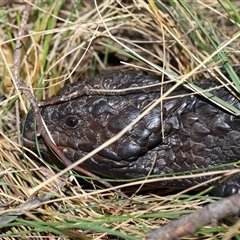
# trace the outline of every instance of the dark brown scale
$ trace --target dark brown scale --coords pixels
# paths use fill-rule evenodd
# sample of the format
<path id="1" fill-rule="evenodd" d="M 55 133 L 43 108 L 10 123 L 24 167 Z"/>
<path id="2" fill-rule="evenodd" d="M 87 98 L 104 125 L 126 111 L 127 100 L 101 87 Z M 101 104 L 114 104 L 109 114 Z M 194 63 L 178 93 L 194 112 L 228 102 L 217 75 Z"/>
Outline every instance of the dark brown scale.
<path id="1" fill-rule="evenodd" d="M 81 166 L 100 175 L 116 178 L 134 178 L 146 176 L 151 169 L 153 174 L 179 173 L 230 163 L 237 162 L 240 155 L 240 119 L 223 110 L 199 95 L 190 95 L 188 90 L 180 86 L 170 96 L 176 95 L 176 98 L 164 100 L 161 110 L 160 104 L 151 111 L 131 129 L 118 140 L 94 156 L 84 162 Z M 42 107 L 42 115 L 55 142 L 59 146 L 64 148 L 64 154 L 73 162 L 79 159 L 111 138 L 140 115 L 143 110 L 159 98 L 160 86 L 116 95 L 100 94 L 86 95 L 56 104 Z M 161 77 L 148 75 L 139 71 L 130 71 L 128 72 L 119 72 L 106 75 L 101 75 L 87 81 L 66 85 L 54 96 L 50 100 L 54 99 L 59 96 L 66 96 L 77 90 L 90 89 L 122 89 L 155 84 L 161 82 Z M 224 196 L 240 192 L 240 174 L 236 174 L 215 189 L 215 195 Z M 32 148 L 35 148 L 34 121 L 32 110 L 27 117 L 24 132 L 24 143 Z M 169 182 L 160 182 L 161 186 L 185 188 L 195 185 L 208 179 L 206 176 L 201 178 L 177 180 Z M 240 110 L 240 102 L 226 90 L 221 88 L 211 92 Z M 198 83 L 201 88 L 208 89 L 218 85 L 213 79 Z M 164 92 L 173 85 L 164 83 Z M 46 145 L 40 144 L 42 151 L 46 151 Z M 155 158 L 157 159 L 152 170 L 152 164 Z M 165 122 L 161 123 L 161 114 Z M 164 138 L 162 138 L 162 129 L 164 129 Z M 182 97 L 177 96 L 182 94 L 188 94 Z"/>

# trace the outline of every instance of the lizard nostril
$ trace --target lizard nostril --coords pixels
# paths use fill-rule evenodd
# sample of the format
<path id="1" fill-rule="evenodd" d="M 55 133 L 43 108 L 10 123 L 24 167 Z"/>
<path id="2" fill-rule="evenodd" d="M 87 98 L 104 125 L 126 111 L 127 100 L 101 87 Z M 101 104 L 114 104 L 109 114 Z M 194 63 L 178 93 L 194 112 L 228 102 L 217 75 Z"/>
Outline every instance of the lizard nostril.
<path id="1" fill-rule="evenodd" d="M 29 131 L 33 130 L 33 126 L 29 123 L 25 125 L 27 126 L 25 127 L 27 131 Z"/>

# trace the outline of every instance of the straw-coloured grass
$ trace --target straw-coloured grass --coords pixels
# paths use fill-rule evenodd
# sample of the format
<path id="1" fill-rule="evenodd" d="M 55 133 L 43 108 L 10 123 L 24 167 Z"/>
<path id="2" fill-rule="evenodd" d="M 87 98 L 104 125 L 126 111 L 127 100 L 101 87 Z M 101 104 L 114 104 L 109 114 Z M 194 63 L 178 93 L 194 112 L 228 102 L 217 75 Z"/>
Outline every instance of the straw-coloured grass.
<path id="1" fill-rule="evenodd" d="M 160 74 L 164 73 L 170 78 L 180 80 L 186 75 L 186 80 L 193 81 L 218 75 L 223 71 L 228 71 L 231 81 L 237 81 L 230 67 L 239 64 L 239 7 L 238 1 L 169 1 L 145 1 L 141 0 L 125 1 L 75 1 L 67 0 L 65 1 L 37 1 L 37 5 L 33 7 L 28 26 L 22 56 L 21 77 L 39 101 L 52 95 L 66 83 L 89 78 L 99 73 L 131 69 L 141 69 Z M 31 197 L 30 190 L 36 187 L 53 174 L 50 170 L 43 169 L 41 165 L 37 164 L 35 158 L 45 165 L 45 161 L 35 153 L 27 155 L 28 150 L 21 145 L 20 122 L 29 108 L 28 100 L 19 94 L 11 80 L 11 72 L 15 42 L 24 4 L 18 1 L 4 2 L 0 11 L 0 35 L 1 41 L 0 54 L 1 106 L 0 143 L 1 171 L 0 204 L 9 204 L 0 209 L 2 214 L 9 210 L 14 211 L 18 205 L 30 199 L 52 192 L 52 196 L 49 201 L 30 211 L 28 210 L 1 229 L 0 237 L 6 239 L 48 238 L 60 236 L 64 239 L 142 239 L 147 232 L 183 215 L 195 211 L 205 204 L 216 200 L 203 194 L 166 190 L 145 191 L 135 194 L 136 186 L 121 189 L 129 194 L 129 199 L 124 199 L 115 192 L 105 188 L 87 178 L 79 183 L 79 175 L 74 172 L 69 174 L 75 177 L 71 183 L 63 175 L 60 181 L 64 187 L 56 189 L 54 184 L 44 186 Z M 226 239 L 239 238 L 239 222 L 232 226 L 225 222 L 219 222 L 201 229 L 193 236 L 183 239 Z"/>

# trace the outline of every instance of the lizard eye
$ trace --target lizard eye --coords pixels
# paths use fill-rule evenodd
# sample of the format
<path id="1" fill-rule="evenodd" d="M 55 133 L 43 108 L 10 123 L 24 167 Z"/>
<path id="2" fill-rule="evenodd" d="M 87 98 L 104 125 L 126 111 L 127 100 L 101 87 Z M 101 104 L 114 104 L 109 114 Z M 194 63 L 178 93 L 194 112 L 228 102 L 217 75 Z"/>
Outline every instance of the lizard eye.
<path id="1" fill-rule="evenodd" d="M 79 122 L 79 121 L 78 117 L 74 116 L 70 116 L 66 118 L 66 124 L 69 128 L 73 129 L 77 127 Z"/>

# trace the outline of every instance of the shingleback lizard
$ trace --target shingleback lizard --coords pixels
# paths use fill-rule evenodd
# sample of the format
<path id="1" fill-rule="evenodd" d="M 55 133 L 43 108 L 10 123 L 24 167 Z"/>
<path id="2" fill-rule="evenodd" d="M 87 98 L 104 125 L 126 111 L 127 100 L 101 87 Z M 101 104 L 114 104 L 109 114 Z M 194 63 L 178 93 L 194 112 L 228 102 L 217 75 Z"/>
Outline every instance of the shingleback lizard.
<path id="1" fill-rule="evenodd" d="M 225 111 L 208 100 L 180 86 L 170 94 L 171 98 L 165 100 L 152 110 L 122 137 L 106 148 L 80 165 L 88 170 L 100 175 L 115 178 L 128 179 L 146 176 L 150 170 L 152 175 L 159 174 L 176 173 L 226 164 L 239 161 L 240 156 L 240 118 Z M 135 91 L 125 92 L 121 94 L 91 94 L 82 96 L 66 101 L 42 107 L 41 114 L 55 142 L 69 159 L 73 162 L 79 159 L 111 138 L 136 118 L 147 106 L 160 97 L 160 86 Z M 152 76 L 140 71 L 129 71 L 127 72 L 119 72 L 97 76 L 90 80 L 80 81 L 66 85 L 53 97 L 64 96 L 77 90 L 90 88 L 97 89 L 123 89 L 160 83 L 162 78 L 156 75 Z M 214 189 L 214 193 L 219 196 L 226 196 L 236 193 L 240 193 L 240 174 L 236 174 Z M 35 139 L 33 110 L 29 110 L 24 127 L 23 136 L 25 145 L 33 149 L 36 147 Z M 184 189 L 204 181 L 212 177 L 201 177 L 158 183 L 162 186 Z M 239 109 L 240 109 L 240 101 L 223 88 L 210 91 L 215 95 Z M 210 79 L 197 83 L 201 88 L 208 89 L 220 85 L 217 81 Z M 46 146 L 40 138 L 40 150 L 46 152 Z M 162 86 L 164 92 L 171 87 L 172 83 L 167 83 Z M 152 169 L 153 159 L 156 159 L 155 164 Z"/>

